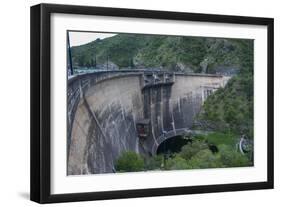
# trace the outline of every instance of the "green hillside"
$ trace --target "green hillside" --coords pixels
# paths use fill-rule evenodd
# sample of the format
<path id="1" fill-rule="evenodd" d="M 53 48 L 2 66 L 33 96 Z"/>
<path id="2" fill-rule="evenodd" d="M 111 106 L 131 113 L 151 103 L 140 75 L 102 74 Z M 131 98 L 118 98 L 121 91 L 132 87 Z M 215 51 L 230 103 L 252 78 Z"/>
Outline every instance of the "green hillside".
<path id="1" fill-rule="evenodd" d="M 233 39 L 206 38 L 204 37 L 182 37 L 172 36 L 128 34 L 119 34 L 115 36 L 103 39 L 99 39 L 84 45 L 72 47 L 72 59 L 74 67 L 100 67 L 108 62 L 115 65 L 118 68 L 162 68 L 168 70 L 172 70 L 190 72 L 199 72 L 214 73 L 216 68 L 228 66 L 239 68 L 241 68 L 241 56 L 240 58 L 241 48 L 246 44 L 248 44 L 249 40 Z"/>
<path id="2" fill-rule="evenodd" d="M 218 90 L 207 99 L 204 104 L 202 112 L 198 115 L 198 121 L 206 123 L 206 128 L 213 128 L 220 131 L 228 132 L 230 131 L 235 134 L 240 135 L 244 134 L 251 139 L 253 138 L 253 129 L 254 103 L 253 99 L 254 91 L 253 87 L 254 83 L 253 74 L 253 41 L 249 41 L 244 44 L 240 44 L 239 50 L 238 57 L 240 61 L 241 69 L 239 73 L 231 78 L 226 87 Z"/>

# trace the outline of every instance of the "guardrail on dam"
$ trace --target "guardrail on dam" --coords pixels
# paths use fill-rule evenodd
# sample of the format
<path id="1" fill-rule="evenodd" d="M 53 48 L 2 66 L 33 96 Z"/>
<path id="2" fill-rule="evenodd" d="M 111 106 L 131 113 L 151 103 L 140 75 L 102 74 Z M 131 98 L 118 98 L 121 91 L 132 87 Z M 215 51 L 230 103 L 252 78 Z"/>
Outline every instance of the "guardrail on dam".
<path id="1" fill-rule="evenodd" d="M 198 74 L 171 73 L 160 71 L 130 70 L 120 70 L 118 71 L 104 71 L 78 75 L 69 79 L 67 95 L 68 99 L 68 134 L 67 141 L 68 165 L 67 174 L 70 175 L 114 172 L 114 163 L 120 154 L 124 151 L 133 151 L 148 156 L 155 154 L 159 145 L 165 140 L 188 131 L 192 125 L 194 117 L 200 110 L 205 99 L 215 90 L 225 85 L 230 78 L 218 75 Z M 137 124 L 145 122 L 150 130 L 145 139 L 140 138 L 137 128 Z"/>

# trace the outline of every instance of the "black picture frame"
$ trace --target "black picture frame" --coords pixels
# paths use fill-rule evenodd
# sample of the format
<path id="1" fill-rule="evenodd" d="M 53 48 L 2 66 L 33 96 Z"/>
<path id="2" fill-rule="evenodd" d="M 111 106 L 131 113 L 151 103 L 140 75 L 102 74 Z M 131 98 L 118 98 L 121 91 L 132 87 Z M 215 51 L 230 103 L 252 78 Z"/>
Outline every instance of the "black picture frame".
<path id="1" fill-rule="evenodd" d="M 143 10 L 81 6 L 47 4 L 40 4 L 31 7 L 31 34 L 30 38 L 31 56 L 30 58 L 31 66 L 31 144 L 30 159 L 31 163 L 30 186 L 30 200 L 40 203 L 47 203 L 112 199 L 142 197 L 151 196 L 159 196 L 187 194 L 249 190 L 262 189 L 271 189 L 274 185 L 274 149 L 273 145 L 274 119 L 274 107 L 273 103 L 274 89 L 274 73 L 273 69 L 274 55 L 274 19 L 268 18 L 220 15 L 161 11 Z M 50 34 L 51 30 L 50 23 L 50 15 L 53 13 L 59 13 L 123 17 L 143 18 L 188 21 L 198 22 L 217 23 L 245 24 L 250 25 L 262 25 L 267 26 L 267 39 L 268 43 L 267 54 L 267 73 L 268 77 L 267 88 L 268 95 L 267 100 L 268 106 L 267 110 L 268 115 L 267 124 L 268 129 L 267 134 L 267 181 L 263 182 L 256 182 L 229 184 L 194 186 L 144 189 L 98 192 L 91 192 L 68 194 L 51 194 L 50 190 L 51 180 L 50 174 L 51 166 L 50 152 L 51 148 L 50 138 L 51 122 L 51 90 L 50 51 Z"/>

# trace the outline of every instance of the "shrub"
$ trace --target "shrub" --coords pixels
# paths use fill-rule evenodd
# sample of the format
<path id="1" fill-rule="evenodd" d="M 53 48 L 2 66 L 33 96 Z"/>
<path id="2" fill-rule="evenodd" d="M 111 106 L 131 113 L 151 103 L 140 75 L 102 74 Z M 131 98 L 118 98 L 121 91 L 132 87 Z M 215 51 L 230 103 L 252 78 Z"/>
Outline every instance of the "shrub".
<path id="1" fill-rule="evenodd" d="M 180 156 L 178 155 L 174 156 L 176 157 L 170 158 L 166 161 L 166 164 L 165 169 L 168 170 L 176 170 L 185 169 L 189 169 L 189 167 L 187 161 Z"/>
<path id="2" fill-rule="evenodd" d="M 188 161 L 189 168 L 194 169 L 199 169 L 212 168 L 216 168 L 223 167 L 223 164 L 220 159 L 220 155 L 218 154 L 213 154 L 209 149 L 205 149 L 200 151 L 195 155 Z"/>
<path id="3" fill-rule="evenodd" d="M 224 144 L 228 145 L 235 146 L 236 141 L 238 136 L 232 133 L 225 133 L 215 132 L 206 135 L 206 139 L 208 143 L 216 145 Z"/>
<path id="4" fill-rule="evenodd" d="M 144 170 L 144 159 L 138 154 L 134 152 L 130 151 L 125 151 L 127 152 L 123 152 L 119 158 L 117 159 L 115 167 L 117 171 L 122 172 L 133 172 L 140 171 Z"/>
<path id="5" fill-rule="evenodd" d="M 221 161 L 223 164 L 224 165 L 228 167 L 241 167 L 248 166 L 252 165 L 251 161 L 249 160 L 247 156 L 243 155 L 240 153 L 236 151 L 232 147 L 225 145 L 219 145 L 219 146 Z"/>
<path id="6" fill-rule="evenodd" d="M 206 143 L 202 141 L 198 141 L 194 140 L 191 144 L 188 144 L 182 147 L 180 154 L 181 157 L 187 160 L 192 159 L 190 158 L 199 152 L 199 151 L 204 149 L 208 149 L 208 147 Z"/>
<path id="7" fill-rule="evenodd" d="M 163 162 L 163 156 L 161 155 L 156 155 L 145 159 L 145 169 L 148 170 L 154 170 L 161 169 L 161 166 Z"/>

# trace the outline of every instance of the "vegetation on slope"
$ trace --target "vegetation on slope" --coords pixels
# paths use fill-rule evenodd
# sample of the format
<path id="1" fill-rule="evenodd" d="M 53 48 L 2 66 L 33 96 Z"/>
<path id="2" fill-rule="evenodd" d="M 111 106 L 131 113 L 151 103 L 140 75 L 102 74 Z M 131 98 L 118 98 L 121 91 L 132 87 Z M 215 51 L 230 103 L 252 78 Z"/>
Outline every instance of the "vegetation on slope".
<path id="1" fill-rule="evenodd" d="M 241 59 L 241 68 L 240 72 L 229 81 L 225 88 L 221 88 L 211 95 L 208 98 L 205 102 L 202 110 L 198 117 L 198 121 L 204 123 L 205 127 L 210 129 L 224 132 L 229 131 L 236 134 L 241 135 L 245 135 L 249 138 L 253 139 L 253 112 L 254 108 L 253 101 L 253 97 L 254 93 L 253 88 L 253 45 L 251 41 L 244 43 L 240 48 L 239 59 Z"/>
<path id="2" fill-rule="evenodd" d="M 120 172 L 124 171 L 127 172 L 131 172 L 142 171 L 144 168 L 144 161 L 142 157 L 138 154 L 134 152 L 130 151 L 126 151 L 128 152 L 123 152 L 117 161 L 115 166 L 116 170 Z"/>
<path id="3" fill-rule="evenodd" d="M 250 40 L 234 39 L 227 39 L 200 37 L 175 36 L 153 35 L 129 34 L 120 34 L 104 39 L 99 39 L 84 45 L 71 47 L 73 64 L 76 67 L 101 67 L 109 62 L 115 65 L 119 68 L 162 68 L 168 70 L 177 70 L 189 72 L 201 72 L 214 73 L 216 68 L 223 66 L 228 66 L 240 68 L 241 62 L 240 56 L 239 56 L 241 47 Z"/>
<path id="4" fill-rule="evenodd" d="M 125 152 L 117 159 L 116 166 L 117 172 L 132 172 L 132 166 L 136 166 L 136 163 L 140 163 L 133 171 L 163 170 L 199 169 L 214 168 L 242 167 L 249 166 L 253 165 L 250 154 L 244 155 L 237 151 L 237 147 L 235 143 L 237 138 L 234 134 L 212 133 L 207 135 L 203 135 L 200 137 L 194 137 L 194 141 L 183 146 L 180 152 L 167 155 L 160 154 L 155 156 L 149 157 L 144 157 L 134 152 Z M 218 150 L 214 152 L 210 150 L 210 145 L 212 145 L 215 144 Z M 130 159 L 133 154 L 136 159 Z M 125 163 L 120 167 L 120 162 Z M 126 163 L 122 162 L 127 159 Z M 142 162 L 138 161 L 142 159 Z"/>

